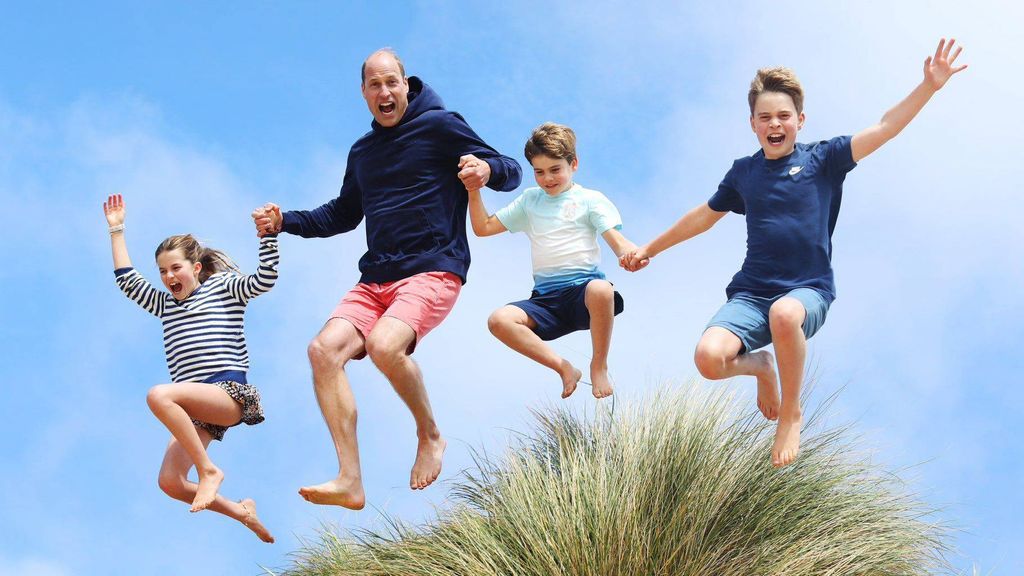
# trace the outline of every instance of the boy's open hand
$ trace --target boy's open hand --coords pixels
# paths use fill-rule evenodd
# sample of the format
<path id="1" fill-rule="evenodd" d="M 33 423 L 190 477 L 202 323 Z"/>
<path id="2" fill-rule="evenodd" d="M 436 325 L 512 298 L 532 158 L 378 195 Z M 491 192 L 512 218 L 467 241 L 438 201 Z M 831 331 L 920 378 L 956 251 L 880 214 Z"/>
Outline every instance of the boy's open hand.
<path id="1" fill-rule="evenodd" d="M 957 47 L 950 57 L 956 39 L 949 39 L 948 45 L 943 37 L 939 43 L 934 55 L 927 58 L 924 63 L 924 76 L 927 84 L 937 91 L 955 74 L 967 68 L 967 65 L 953 66 L 955 61 L 962 51 L 962 47 Z"/>
<path id="2" fill-rule="evenodd" d="M 488 163 L 470 154 L 462 156 L 459 161 L 459 168 L 458 177 L 463 183 L 467 190 L 481 189 L 485 186 L 489 179 L 491 172 L 490 167 Z"/>
<path id="3" fill-rule="evenodd" d="M 121 225 L 125 222 L 125 205 L 120 194 L 109 195 L 106 202 L 103 203 L 103 208 L 109 227 Z"/>

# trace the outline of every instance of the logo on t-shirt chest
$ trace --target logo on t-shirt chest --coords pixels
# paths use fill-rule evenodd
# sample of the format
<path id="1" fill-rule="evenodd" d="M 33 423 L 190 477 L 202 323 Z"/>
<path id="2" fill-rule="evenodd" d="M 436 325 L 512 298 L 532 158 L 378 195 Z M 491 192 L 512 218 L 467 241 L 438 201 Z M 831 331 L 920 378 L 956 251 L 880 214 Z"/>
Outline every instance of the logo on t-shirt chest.
<path id="1" fill-rule="evenodd" d="M 579 213 L 579 205 L 574 201 L 567 201 L 562 205 L 560 213 L 560 218 L 565 221 L 574 221 L 577 217 Z"/>

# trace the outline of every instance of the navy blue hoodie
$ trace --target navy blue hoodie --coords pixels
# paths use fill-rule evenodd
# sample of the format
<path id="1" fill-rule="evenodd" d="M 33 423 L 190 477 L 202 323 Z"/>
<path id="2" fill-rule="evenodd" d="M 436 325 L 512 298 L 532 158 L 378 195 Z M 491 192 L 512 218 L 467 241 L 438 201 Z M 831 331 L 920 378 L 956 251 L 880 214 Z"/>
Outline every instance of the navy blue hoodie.
<path id="1" fill-rule="evenodd" d="M 408 108 L 399 123 L 392 127 L 383 127 L 374 120 L 371 124 L 372 130 L 359 139 L 350 150 L 342 186 L 338 197 L 313 210 L 284 212 L 282 231 L 306 237 L 327 237 L 352 230 L 366 217 L 367 251 L 359 261 L 360 283 L 382 283 L 403 279 L 422 272 L 445 271 L 456 274 L 465 283 L 470 261 L 470 253 L 466 233 L 468 197 L 464 186 L 457 176 L 459 157 L 472 154 L 488 163 L 491 173 L 487 186 L 496 190 L 511 191 L 519 185 L 523 174 L 517 161 L 500 154 L 481 139 L 458 113 L 446 110 L 439 96 L 417 77 L 409 77 Z"/>

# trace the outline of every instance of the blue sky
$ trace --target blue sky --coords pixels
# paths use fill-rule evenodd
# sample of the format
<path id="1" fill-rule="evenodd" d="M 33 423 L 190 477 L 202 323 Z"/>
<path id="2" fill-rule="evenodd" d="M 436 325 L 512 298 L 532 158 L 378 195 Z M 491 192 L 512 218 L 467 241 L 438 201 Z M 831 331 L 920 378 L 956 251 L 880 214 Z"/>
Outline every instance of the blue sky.
<path id="1" fill-rule="evenodd" d="M 311 506 L 296 494 L 297 487 L 333 476 L 336 464 L 311 388 L 304 348 L 342 293 L 357 280 L 356 262 L 366 247 L 361 231 L 325 241 L 283 237 L 280 281 L 272 293 L 253 302 L 246 318 L 254 381 L 263 392 L 268 422 L 232 431 L 211 453 L 227 474 L 224 495 L 255 498 L 278 544 L 265 546 L 243 527 L 213 513 L 194 515 L 158 491 L 155 478 L 168 434 L 146 409 L 144 391 L 167 378 L 158 324 L 114 288 L 101 201 L 111 192 L 127 197 L 129 248 L 140 271 L 155 280 L 152 250 L 167 235 L 189 231 L 233 255 L 247 271 L 257 264 L 250 209 L 271 199 L 288 208 L 314 208 L 337 193 L 348 148 L 368 127 L 370 117 L 358 89 L 358 67 L 368 53 L 387 44 L 403 55 L 409 73 L 421 76 L 491 144 L 517 160 L 531 128 L 550 119 L 577 130 L 581 163 L 577 181 L 611 196 L 624 216 L 626 236 L 643 243 L 712 193 L 733 159 L 757 150 L 747 119 L 745 90 L 757 67 L 780 64 L 794 67 L 807 89 L 804 141 L 854 132 L 874 122 L 921 80 L 921 63 L 942 35 L 956 36 L 971 67 L 939 93 L 906 132 L 852 171 L 833 244 L 839 297 L 809 350 L 821 378 L 812 403 L 843 387 L 834 420 L 854 420 L 878 463 L 905 471 L 913 489 L 958 528 L 956 566 L 994 574 L 1024 573 L 1021 360 L 1024 323 L 1019 184 L 1024 178 L 1017 137 L 1022 133 L 1019 26 L 1024 10 L 1006 2 L 744 2 L 721 8 L 693 2 L 613 3 L 394 3 L 389 5 L 317 3 L 5 3 L 0 28 L 0 186 L 7 235 L 2 281 L 0 440 L 5 469 L 0 482 L 0 575 L 253 573 L 288 564 L 288 554 L 326 522 L 353 529 L 378 524 L 380 510 L 415 523 L 445 504 L 445 484 L 415 494 L 405 487 L 415 447 L 412 420 L 385 380 L 365 361 L 350 368 L 359 407 L 364 474 L 371 506 L 359 513 Z M 417 351 L 440 426 L 451 442 L 441 480 L 470 465 L 469 446 L 501 452 L 510 430 L 526 426 L 531 406 L 558 401 L 556 377 L 503 347 L 485 331 L 487 313 L 530 290 L 529 245 L 521 235 L 472 240 L 474 264 L 456 311 Z M 627 299 L 627 312 L 617 320 L 610 365 L 622 399 L 634 398 L 664 381 L 684 382 L 693 375 L 692 349 L 744 255 L 743 219 L 730 215 L 709 233 L 660 256 L 640 275 L 621 273 L 606 250 L 606 270 Z M 581 333 L 558 342 L 558 350 L 585 365 L 590 340 Z M 484 199 L 493 211 L 514 195 L 488 192 Z M 581 409 L 594 401 L 579 393 L 570 402 Z M 749 394 L 751 381 L 723 384 Z"/>

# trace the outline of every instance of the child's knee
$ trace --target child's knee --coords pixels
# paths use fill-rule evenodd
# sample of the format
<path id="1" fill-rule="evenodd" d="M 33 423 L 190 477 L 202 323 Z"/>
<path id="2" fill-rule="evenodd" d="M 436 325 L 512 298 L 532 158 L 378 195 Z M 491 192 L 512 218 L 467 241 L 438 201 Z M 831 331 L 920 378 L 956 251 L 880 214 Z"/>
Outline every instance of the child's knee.
<path id="1" fill-rule="evenodd" d="M 488 318 L 487 324 L 489 330 L 495 337 L 516 323 L 516 320 L 513 311 L 508 310 L 506 306 L 494 311 Z"/>
<path id="2" fill-rule="evenodd" d="M 772 328 L 799 328 L 803 323 L 806 313 L 802 303 L 794 298 L 790 298 L 784 297 L 774 302 L 769 310 L 769 323 Z"/>
<path id="3" fill-rule="evenodd" d="M 614 296 L 614 288 L 610 282 L 603 280 L 592 280 L 587 285 L 585 298 L 588 305 L 591 303 L 603 303 L 611 302 Z"/>
<path id="4" fill-rule="evenodd" d="M 699 373 L 705 378 L 713 380 L 721 379 L 725 368 L 726 360 L 724 353 L 715 347 L 702 342 L 698 344 L 694 356 L 694 361 Z"/>
<path id="5" fill-rule="evenodd" d="M 152 410 L 156 410 L 160 406 L 165 404 L 171 401 L 170 396 L 170 386 L 163 384 L 151 387 L 147 393 L 147 403 Z"/>
<path id="6" fill-rule="evenodd" d="M 188 492 L 185 483 L 185 479 L 179 474 L 172 472 L 167 472 L 161 471 L 158 477 L 158 485 L 161 490 L 170 497 L 179 500 L 188 500 Z"/>

